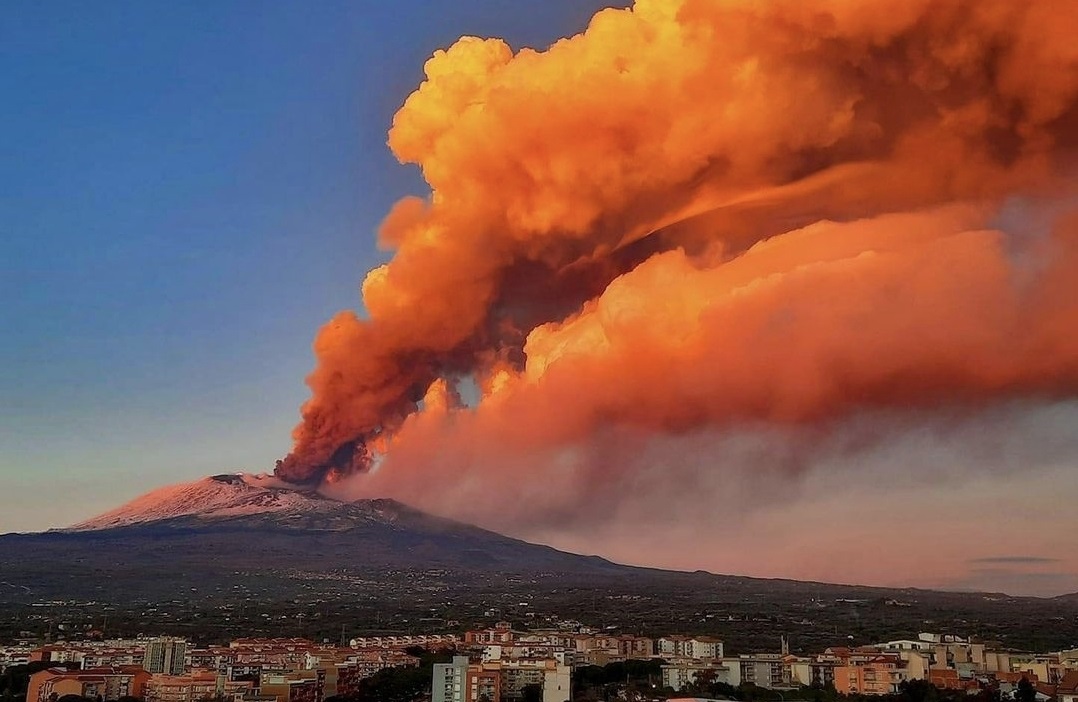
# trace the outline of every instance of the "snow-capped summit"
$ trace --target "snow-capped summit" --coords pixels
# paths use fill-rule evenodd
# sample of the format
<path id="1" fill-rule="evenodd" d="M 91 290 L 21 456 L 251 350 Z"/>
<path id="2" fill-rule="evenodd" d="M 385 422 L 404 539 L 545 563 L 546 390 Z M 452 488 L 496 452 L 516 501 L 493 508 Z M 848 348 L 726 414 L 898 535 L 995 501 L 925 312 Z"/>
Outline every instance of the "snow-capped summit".
<path id="1" fill-rule="evenodd" d="M 156 489 L 106 513 L 74 525 L 72 529 L 80 531 L 98 530 L 179 519 L 186 517 L 200 521 L 215 521 L 254 516 L 271 518 L 277 523 L 304 522 L 304 526 L 311 526 L 311 521 L 344 518 L 344 522 L 322 528 L 342 528 L 355 521 L 395 521 L 402 506 L 389 500 L 369 500 L 352 503 L 338 501 L 309 490 L 285 483 L 272 476 L 239 473 L 217 475 Z"/>
<path id="2" fill-rule="evenodd" d="M 85 599 L 89 590 L 98 602 L 166 602 L 181 597 L 188 601 L 200 598 L 218 608 L 223 593 L 259 591 L 270 600 L 289 601 L 300 595 L 311 597 L 310 582 L 326 580 L 320 596 L 339 597 L 342 588 L 363 587 L 367 593 L 396 592 L 401 577 L 427 578 L 432 571 L 443 571 L 448 583 L 502 580 L 507 573 L 584 576 L 588 578 L 625 575 L 630 570 L 598 558 L 569 554 L 426 513 L 390 499 L 335 500 L 308 489 L 282 483 L 271 477 L 228 473 L 155 490 L 116 509 L 72 527 L 35 534 L 0 535 L 0 593 L 25 595 L 26 602 Z M 389 587 L 378 587 L 384 576 Z"/>

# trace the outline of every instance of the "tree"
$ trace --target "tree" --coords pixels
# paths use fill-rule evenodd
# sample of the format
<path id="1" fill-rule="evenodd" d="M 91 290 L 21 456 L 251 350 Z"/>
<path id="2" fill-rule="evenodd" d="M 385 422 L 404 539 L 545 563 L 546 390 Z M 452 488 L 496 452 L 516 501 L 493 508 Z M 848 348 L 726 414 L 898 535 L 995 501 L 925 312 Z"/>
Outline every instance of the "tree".
<path id="1" fill-rule="evenodd" d="M 528 684 L 521 687 L 522 702 L 542 702 L 543 696 L 543 690 L 541 685 L 537 684 Z"/>
<path id="2" fill-rule="evenodd" d="M 925 680 L 916 679 L 902 682 L 899 687 L 899 691 L 903 698 L 909 702 L 936 702 L 939 697 L 939 691 L 933 684 Z"/>
<path id="3" fill-rule="evenodd" d="M 1023 676 L 1017 685 L 1016 698 L 1019 702 L 1036 702 L 1036 687 L 1031 683 L 1027 677 Z"/>
<path id="4" fill-rule="evenodd" d="M 689 688 L 698 692 L 706 693 L 710 693 L 711 686 L 716 682 L 716 671 L 708 669 L 704 669 L 697 671 Z"/>
<path id="5" fill-rule="evenodd" d="M 37 672 L 51 668 L 60 667 L 71 669 L 80 667 L 78 663 L 60 663 L 45 661 L 37 661 L 28 663 L 9 666 L 0 677 L 0 696 L 19 698 L 25 697 L 27 690 L 30 676 Z"/>

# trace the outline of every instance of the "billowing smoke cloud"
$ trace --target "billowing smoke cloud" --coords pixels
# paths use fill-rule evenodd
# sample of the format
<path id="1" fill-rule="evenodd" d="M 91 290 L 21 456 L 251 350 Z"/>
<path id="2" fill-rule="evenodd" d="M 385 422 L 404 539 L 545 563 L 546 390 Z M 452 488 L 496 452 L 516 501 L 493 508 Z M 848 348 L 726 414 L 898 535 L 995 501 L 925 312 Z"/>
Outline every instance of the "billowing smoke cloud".
<path id="1" fill-rule="evenodd" d="M 278 464 L 277 475 L 292 482 L 315 482 L 369 469 L 376 454 L 388 456 L 376 473 L 357 479 L 402 494 L 439 480 L 484 481 L 494 492 L 519 489 L 521 475 L 506 475 L 499 457 L 533 455 L 531 479 L 572 488 L 585 497 L 604 481 L 632 484 L 631 439 L 760 424 L 809 430 L 867 409 L 910 410 L 945 405 L 977 408 L 1017 397 L 1071 398 L 1078 387 L 1078 201 L 1071 183 L 1078 136 L 1078 5 L 1050 0 L 914 0 L 898 4 L 876 0 L 640 0 L 629 10 L 600 11 L 585 32 L 542 51 L 513 51 L 501 40 L 462 39 L 427 62 L 426 80 L 395 116 L 388 143 L 401 162 L 419 164 L 432 194 L 399 201 L 381 227 L 380 244 L 394 252 L 391 262 L 369 273 L 362 287 L 367 319 L 343 311 L 321 330 L 314 344 L 317 360 L 292 452 Z M 461 379 L 475 380 L 483 395 L 464 408 L 455 389 Z M 438 451 L 456 451 L 452 476 L 436 474 Z"/>

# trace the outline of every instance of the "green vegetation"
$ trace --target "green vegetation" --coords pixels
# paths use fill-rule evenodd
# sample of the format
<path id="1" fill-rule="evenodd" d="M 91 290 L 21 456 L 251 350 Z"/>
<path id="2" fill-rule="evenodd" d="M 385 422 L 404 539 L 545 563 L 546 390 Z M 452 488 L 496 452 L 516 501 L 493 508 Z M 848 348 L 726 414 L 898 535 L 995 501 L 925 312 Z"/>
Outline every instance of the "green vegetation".
<path id="1" fill-rule="evenodd" d="M 705 697 L 715 699 L 736 700 L 742 702 L 998 702 L 998 695 L 986 690 L 971 695 L 963 690 L 942 690 L 923 680 L 913 680 L 901 684 L 899 692 L 891 695 L 866 695 L 856 694 L 846 695 L 838 693 L 832 685 L 815 685 L 794 690 L 773 690 L 749 684 L 734 686 L 719 682 L 705 682 L 684 688 L 676 693 L 668 688 L 655 697 Z"/>
<path id="2" fill-rule="evenodd" d="M 78 669 L 79 665 L 74 663 L 66 664 L 62 663 L 37 661 L 29 663 L 9 666 L 0 676 L 0 702 L 24 702 L 27 691 L 30 676 L 42 670 L 59 667 L 74 669 Z"/>
<path id="3" fill-rule="evenodd" d="M 618 699 L 623 691 L 641 696 L 654 696 L 662 680 L 661 667 L 666 662 L 660 659 L 653 660 L 631 660 L 611 663 L 604 666 L 585 666 L 576 669 L 573 674 L 573 700 L 611 700 Z"/>
<path id="4" fill-rule="evenodd" d="M 1020 702 L 1035 702 L 1036 698 L 1036 690 L 1034 685 L 1024 676 L 1019 682 L 1017 686 L 1016 699 Z"/>
<path id="5" fill-rule="evenodd" d="M 543 690 L 542 685 L 536 684 L 527 684 L 521 689 L 522 697 L 522 702 L 542 702 L 543 694 Z"/>
<path id="6" fill-rule="evenodd" d="M 942 690 L 923 680 L 908 681 L 902 684 L 898 693 L 884 696 L 852 695 L 840 695 L 832 685 L 818 685 L 792 690 L 773 690 L 749 684 L 734 686 L 715 680 L 714 676 L 700 675 L 695 684 L 676 691 L 661 687 L 661 667 L 664 661 L 629 661 L 601 666 L 589 666 L 577 669 L 574 673 L 574 700 L 581 702 L 645 702 L 676 697 L 697 697 L 744 702 L 999 702 L 998 692 L 984 691 L 973 694 L 957 690 Z M 1036 691 L 1027 681 L 1019 686 L 1019 701 L 1032 702 L 1021 698 L 1023 688 L 1029 693 Z"/>

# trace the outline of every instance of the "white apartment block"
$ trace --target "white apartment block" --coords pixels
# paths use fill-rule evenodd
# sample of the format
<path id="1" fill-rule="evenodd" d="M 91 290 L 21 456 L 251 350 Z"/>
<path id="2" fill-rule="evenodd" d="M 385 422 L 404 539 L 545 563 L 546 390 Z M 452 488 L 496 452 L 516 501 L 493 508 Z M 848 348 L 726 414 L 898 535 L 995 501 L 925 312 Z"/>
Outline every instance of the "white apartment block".
<path id="1" fill-rule="evenodd" d="M 733 658 L 727 658 L 722 662 L 731 668 L 730 681 L 731 685 L 750 684 L 769 689 L 786 687 L 791 684 L 791 671 L 786 667 L 785 657 L 780 654 L 765 654 L 743 655 Z"/>
<path id="2" fill-rule="evenodd" d="M 444 664 L 435 664 L 433 668 L 432 695 L 432 702 L 464 702 L 467 696 L 467 675 L 469 667 L 469 660 L 467 656 L 455 656 L 452 663 Z"/>
<path id="3" fill-rule="evenodd" d="M 720 640 L 710 637 L 667 636 L 659 638 L 656 642 L 656 651 L 660 657 L 677 658 L 705 659 L 722 658 L 724 654 L 723 644 Z"/>
<path id="4" fill-rule="evenodd" d="M 670 688 L 677 692 L 698 682 L 721 683 L 731 684 L 730 679 L 730 669 L 720 663 L 712 661 L 685 660 L 681 662 L 662 666 L 662 687 Z"/>

